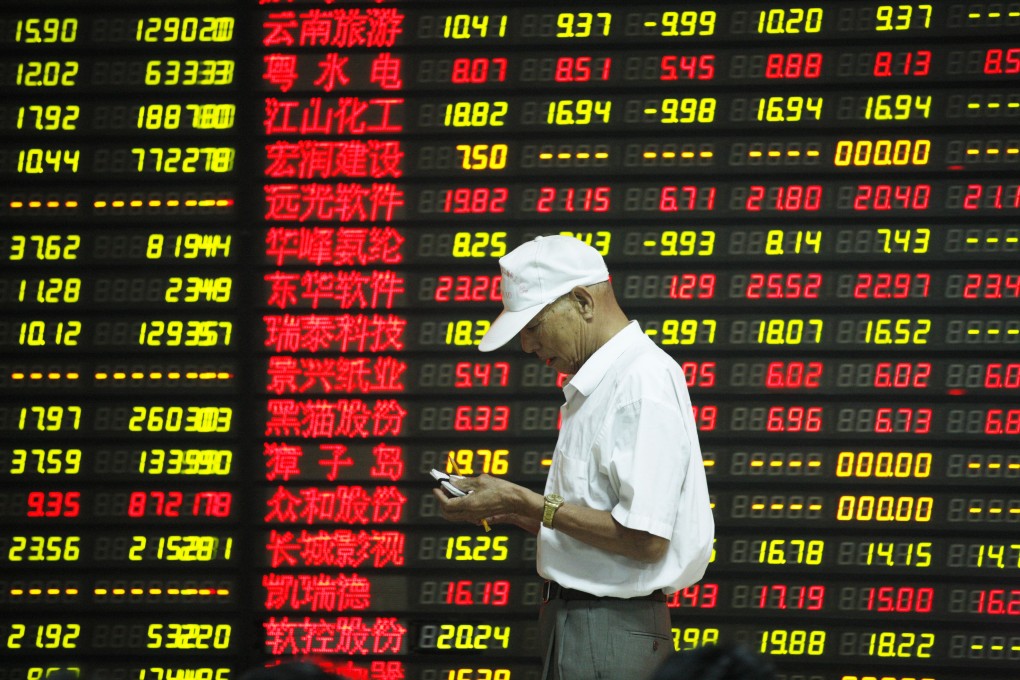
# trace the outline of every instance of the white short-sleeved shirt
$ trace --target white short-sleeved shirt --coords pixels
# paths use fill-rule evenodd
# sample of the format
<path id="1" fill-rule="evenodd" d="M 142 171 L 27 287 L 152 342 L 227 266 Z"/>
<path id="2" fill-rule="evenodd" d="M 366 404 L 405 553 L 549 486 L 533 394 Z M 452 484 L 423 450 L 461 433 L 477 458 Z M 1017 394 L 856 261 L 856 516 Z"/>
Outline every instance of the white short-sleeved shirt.
<path id="1" fill-rule="evenodd" d="M 679 364 L 644 335 L 637 322 L 632 322 L 592 355 L 564 387 L 566 402 L 561 408 L 562 423 L 544 493 L 559 493 L 567 502 L 610 512 L 621 525 L 669 539 L 669 548 L 662 560 L 649 564 L 604 551 L 552 529 L 539 529 L 537 566 L 539 574 L 564 586 L 601 596 L 629 597 L 642 596 L 660 588 L 670 593 L 697 582 L 703 575 L 712 553 L 714 526 L 702 457 L 686 382 Z"/>

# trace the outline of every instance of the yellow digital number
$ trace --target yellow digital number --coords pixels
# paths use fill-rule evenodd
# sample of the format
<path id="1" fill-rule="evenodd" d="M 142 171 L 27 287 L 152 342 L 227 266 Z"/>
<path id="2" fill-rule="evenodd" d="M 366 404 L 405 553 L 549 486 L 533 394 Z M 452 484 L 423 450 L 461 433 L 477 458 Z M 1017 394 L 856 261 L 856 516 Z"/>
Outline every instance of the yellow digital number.
<path id="1" fill-rule="evenodd" d="M 18 302 L 34 302 L 46 304 L 70 304 L 77 303 L 80 297 L 82 282 L 80 278 L 74 277 L 65 279 L 54 277 L 33 282 L 22 280 L 19 287 Z"/>
<path id="2" fill-rule="evenodd" d="M 571 125 L 586 125 L 594 123 L 609 124 L 612 104 L 611 100 L 578 99 L 580 100 L 560 100 L 549 102 L 547 109 L 547 115 L 546 120 L 547 124 L 560 126 Z"/>
<path id="3" fill-rule="evenodd" d="M 30 470 L 38 474 L 79 474 L 82 454 L 81 449 L 27 449 L 17 448 L 12 450 L 11 474 L 24 474 Z M 34 459 L 34 465 L 29 465 L 30 459 Z"/>
<path id="4" fill-rule="evenodd" d="M 475 144 L 471 145 L 463 144 L 455 146 L 457 151 L 461 152 L 461 168 L 465 170 L 501 170 L 506 167 L 508 151 L 508 146 L 504 144 Z"/>
<path id="5" fill-rule="evenodd" d="M 683 37 L 696 35 L 701 36 L 713 35 L 717 16 L 715 11 L 667 11 L 662 14 L 659 22 L 663 28 L 661 35 L 665 37 Z"/>
<path id="6" fill-rule="evenodd" d="M 19 335 L 19 345 L 37 347 L 46 346 L 51 341 L 46 338 L 51 332 L 53 337 L 52 343 L 59 346 L 77 346 L 77 339 L 81 332 L 82 326 L 81 321 L 74 321 L 58 322 L 52 325 L 40 320 L 34 320 L 21 323 Z"/>
<path id="7" fill-rule="evenodd" d="M 449 346 L 477 346 L 481 341 L 484 335 L 488 332 L 491 322 L 486 320 L 470 321 L 472 320 L 456 320 L 448 323 L 445 338 L 445 344 Z"/>
<path id="8" fill-rule="evenodd" d="M 138 470 L 141 474 L 160 475 L 190 475 L 201 476 L 210 475 L 221 476 L 230 474 L 232 458 L 232 450 L 200 449 L 150 449 L 141 451 Z"/>
<path id="9" fill-rule="evenodd" d="M 231 60 L 151 60 L 147 62 L 144 80 L 145 85 L 154 86 L 219 86 L 232 84 L 233 80 L 235 62 Z"/>
<path id="10" fill-rule="evenodd" d="M 443 38 L 462 39 L 496 37 L 505 37 L 508 17 L 504 15 L 486 15 L 457 14 L 447 16 L 445 20 Z M 498 18 L 498 22 L 493 20 Z"/>
<path id="11" fill-rule="evenodd" d="M 663 100 L 658 111 L 663 115 L 658 122 L 667 124 L 709 123 L 713 121 L 716 109 L 716 99 L 707 97 L 698 98 L 693 97 L 679 99 L 669 98 Z"/>
<path id="12" fill-rule="evenodd" d="M 560 235 L 573 237 L 594 248 L 603 256 L 608 255 L 611 241 L 611 232 L 607 231 L 587 232 L 582 232 L 560 231 Z"/>
<path id="13" fill-rule="evenodd" d="M 557 17 L 557 26 L 560 30 L 556 34 L 556 38 L 585 38 L 593 36 L 593 29 L 596 35 L 604 37 L 609 35 L 612 16 L 609 12 L 600 12 L 596 14 L 585 12 L 571 13 L 560 13 Z"/>
<path id="14" fill-rule="evenodd" d="M 191 173 L 200 172 L 227 173 L 233 170 L 235 151 L 234 147 L 198 147 L 140 148 L 131 148 L 132 153 L 138 157 L 137 172 L 149 170 L 161 173 Z M 147 161 L 155 167 L 146 168 Z"/>
<path id="15" fill-rule="evenodd" d="M 899 121 L 911 119 L 916 113 L 920 118 L 929 119 L 932 99 L 931 95 L 892 94 L 888 95 L 867 96 L 864 117 L 868 120 L 895 120 Z"/>
<path id="16" fill-rule="evenodd" d="M 454 236 L 452 255 L 458 258 L 483 258 L 502 257 L 506 252 L 506 240 L 507 232 L 502 231 L 494 232 L 457 232 Z"/>
<path id="17" fill-rule="evenodd" d="M 229 302 L 230 298 L 233 279 L 229 277 L 206 278 L 200 277 L 171 277 L 164 298 L 167 303 L 175 303 L 214 302 L 218 303 Z"/>
<path id="18" fill-rule="evenodd" d="M 815 630 L 793 630 L 777 629 L 763 631 L 759 652 L 763 654 L 776 655 L 802 655 L 819 656 L 824 654 L 826 635 L 825 631 Z"/>
<path id="19" fill-rule="evenodd" d="M 929 228 L 905 229 L 897 229 L 879 228 L 876 233 L 883 239 L 883 253 L 927 253 L 931 233 Z"/>
<path id="20" fill-rule="evenodd" d="M 935 635 L 931 633 L 895 632 L 879 632 L 870 635 L 868 656 L 903 658 L 930 658 L 935 639 Z"/>
<path id="21" fill-rule="evenodd" d="M 702 646 L 718 644 L 719 638 L 719 630 L 714 628 L 672 628 L 674 649 L 678 652 L 687 651 Z"/>
<path id="22" fill-rule="evenodd" d="M 134 432 L 183 432 L 222 433 L 229 432 L 232 418 L 232 408 L 228 407 L 172 406 L 157 406 L 147 407 L 135 406 L 127 428 Z"/>
<path id="23" fill-rule="evenodd" d="M 880 319 L 868 320 L 866 324 L 864 342 L 885 345 L 927 344 L 927 336 L 932 324 L 931 319 L 904 319 Z"/>
<path id="24" fill-rule="evenodd" d="M 449 560 L 460 561 L 506 561 L 509 552 L 507 546 L 508 536 L 481 536 L 463 535 L 447 539 L 445 558 Z"/>
<path id="25" fill-rule="evenodd" d="M 781 565 L 789 563 L 815 565 L 820 564 L 824 553 L 824 541 L 818 540 L 806 540 L 796 539 L 792 540 L 779 539 L 762 541 L 757 561 L 762 564 L 777 564 Z M 796 555 L 791 555 L 790 549 L 796 550 Z"/>
<path id="26" fill-rule="evenodd" d="M 18 63 L 16 85 L 31 87 L 74 87 L 80 66 L 78 61 L 50 61 L 44 62 L 36 61 Z"/>
<path id="27" fill-rule="evenodd" d="M 480 101 L 476 102 L 456 102 L 445 105 L 444 126 L 449 127 L 499 127 L 504 125 L 504 117 L 510 105 L 505 101 Z"/>
<path id="28" fill-rule="evenodd" d="M 495 475 L 502 475 L 507 473 L 509 469 L 509 464 L 507 457 L 509 453 L 507 449 L 459 449 L 450 451 L 447 458 L 446 471 L 450 473 L 469 475 L 484 473 Z M 476 469 L 476 458 L 482 459 Z"/>
<path id="29" fill-rule="evenodd" d="M 822 97 L 782 96 L 774 96 L 760 99 L 756 117 L 758 121 L 773 122 L 795 122 L 808 119 L 817 121 L 821 119 L 824 100 Z"/>
<path id="30" fill-rule="evenodd" d="M 483 669 L 461 668 L 459 669 L 446 671 L 446 676 L 441 680 L 511 680 L 511 671 L 508 669 Z"/>
<path id="31" fill-rule="evenodd" d="M 19 150 L 17 172 L 24 174 L 41 174 L 49 172 L 59 172 L 64 171 L 77 173 L 80 156 L 80 149 L 53 149 L 31 148 Z"/>
<path id="32" fill-rule="evenodd" d="M 80 107 L 76 105 L 31 105 L 19 107 L 19 111 L 16 125 L 17 129 L 33 129 L 42 131 L 63 130 L 77 130 L 76 123 L 80 115 Z"/>
<path id="33" fill-rule="evenodd" d="M 35 44 L 72 43 L 76 41 L 78 22 L 77 18 L 60 18 L 48 17 L 46 18 L 30 18 L 18 20 L 15 33 L 15 43 Z"/>
<path id="34" fill-rule="evenodd" d="M 436 649 L 505 649 L 509 648 L 510 626 L 494 626 L 486 624 L 440 624 L 440 632 L 436 639 Z"/>
<path id="35" fill-rule="evenodd" d="M 141 323 L 138 340 L 138 344 L 148 346 L 189 347 L 230 346 L 232 330 L 232 322 L 224 321 L 168 321 L 154 320 Z"/>
<path id="36" fill-rule="evenodd" d="M 823 19 L 823 9 L 817 7 L 805 9 L 793 7 L 795 8 L 778 8 L 760 11 L 757 31 L 761 34 L 786 34 L 817 33 L 821 31 Z"/>
<path id="37" fill-rule="evenodd" d="M 665 346 L 677 345 L 688 346 L 696 344 L 713 344 L 717 325 L 716 320 L 708 319 L 701 320 L 693 319 L 685 319 L 681 320 L 667 319 L 662 323 L 661 336 L 661 344 Z"/>
<path id="38" fill-rule="evenodd" d="M 916 12 L 918 16 L 923 16 L 923 28 L 929 28 L 932 11 L 932 4 L 923 4 L 915 6 L 906 4 L 894 5 L 879 5 L 876 9 L 875 31 L 898 31 L 910 29 Z"/>
<path id="39" fill-rule="evenodd" d="M 52 405 L 50 406 L 33 406 L 21 408 L 18 426 L 19 431 L 57 432 L 66 427 L 73 430 L 78 430 L 80 425 L 82 410 L 81 406 L 66 406 Z"/>
<path id="40" fill-rule="evenodd" d="M 43 261 L 76 260 L 81 241 L 81 236 L 74 234 L 66 235 L 29 235 L 11 234 L 9 260 L 18 261 L 24 260 L 33 250 L 35 259 Z"/>
<path id="41" fill-rule="evenodd" d="M 138 20 L 135 40 L 139 42 L 189 43 L 196 42 L 229 42 L 233 38 L 234 17 L 172 17 L 147 17 Z"/>
<path id="42" fill-rule="evenodd" d="M 927 452 L 857 451 L 841 451 L 838 455 L 836 465 L 836 477 L 870 478 L 926 478 L 930 476 L 933 459 L 931 452 Z"/>
<path id="43" fill-rule="evenodd" d="M 46 562 L 77 561 L 80 555 L 80 536 L 75 536 L 11 536 L 11 546 L 8 551 L 8 561 L 15 562 L 27 561 L 34 562 Z"/>
<path id="44" fill-rule="evenodd" d="M 823 319 L 769 319 L 760 322 L 756 341 L 760 344 L 779 345 L 820 344 L 823 330 Z"/>
<path id="45" fill-rule="evenodd" d="M 81 625 L 72 623 L 65 624 L 59 623 L 52 623 L 48 624 L 40 624 L 37 629 L 35 645 L 37 649 L 75 649 L 77 640 L 81 631 Z"/>
<path id="46" fill-rule="evenodd" d="M 666 257 L 685 256 L 711 256 L 714 250 L 715 233 L 710 231 L 686 231 L 664 231 L 660 240 L 661 249 L 659 254 Z"/>
<path id="47" fill-rule="evenodd" d="M 881 139 L 877 140 L 838 140 L 833 164 L 839 167 L 856 167 L 921 166 L 927 165 L 930 157 L 931 140 L 927 139 L 910 140 L 906 139 Z"/>
<path id="48" fill-rule="evenodd" d="M 786 232 L 782 230 L 769 230 L 766 235 L 765 251 L 767 255 L 782 255 L 788 252 L 796 254 L 803 252 L 819 253 L 822 239 L 822 232 L 797 230 L 792 232 Z"/>

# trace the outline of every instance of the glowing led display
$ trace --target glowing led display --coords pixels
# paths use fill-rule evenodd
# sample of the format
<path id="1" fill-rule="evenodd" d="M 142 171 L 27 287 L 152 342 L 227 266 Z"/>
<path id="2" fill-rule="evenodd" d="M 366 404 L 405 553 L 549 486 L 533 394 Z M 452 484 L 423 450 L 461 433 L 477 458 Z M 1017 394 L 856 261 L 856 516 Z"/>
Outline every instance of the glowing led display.
<path id="1" fill-rule="evenodd" d="M 442 521 L 426 475 L 431 468 L 501 476 L 540 491 L 552 461 L 564 377 L 510 346 L 484 357 L 476 349 L 501 305 L 498 258 L 537 234 L 578 237 L 606 257 L 622 307 L 680 364 L 692 396 L 718 531 L 706 579 L 669 597 L 675 649 L 737 641 L 770 658 L 782 676 L 829 680 L 1010 678 L 1020 654 L 1020 639 L 1001 625 L 1020 615 L 1017 478 L 1020 370 L 1020 227 L 1018 95 L 1020 17 L 1012 6 L 968 3 L 587 3 L 343 2 L 266 0 L 254 8 L 236 0 L 100 3 L 40 0 L 0 13 L 0 263 L 0 601 L 17 614 L 2 622 L 0 678 L 41 680 L 59 667 L 105 680 L 231 680 L 254 664 L 312 653 L 341 673 L 369 680 L 539 680 L 535 538 L 494 524 L 491 533 Z"/>

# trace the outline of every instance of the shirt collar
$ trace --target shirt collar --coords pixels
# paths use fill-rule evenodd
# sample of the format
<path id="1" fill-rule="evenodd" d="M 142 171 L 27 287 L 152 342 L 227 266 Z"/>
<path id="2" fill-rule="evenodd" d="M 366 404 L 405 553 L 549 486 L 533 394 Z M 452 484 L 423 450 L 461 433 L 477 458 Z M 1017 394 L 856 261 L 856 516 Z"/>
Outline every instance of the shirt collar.
<path id="1" fill-rule="evenodd" d="M 576 391 L 588 397 L 600 383 L 616 360 L 643 335 L 639 325 L 637 321 L 631 321 L 608 341 L 588 358 L 577 372 L 562 388 L 567 399 Z"/>

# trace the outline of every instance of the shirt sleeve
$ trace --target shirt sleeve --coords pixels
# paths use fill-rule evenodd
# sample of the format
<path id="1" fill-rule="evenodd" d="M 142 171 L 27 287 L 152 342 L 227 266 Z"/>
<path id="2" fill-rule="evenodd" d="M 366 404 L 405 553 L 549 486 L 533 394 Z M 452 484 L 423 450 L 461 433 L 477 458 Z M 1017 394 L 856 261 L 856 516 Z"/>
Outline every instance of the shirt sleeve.
<path id="1" fill-rule="evenodd" d="M 688 428 L 693 426 L 693 418 L 682 413 L 683 405 L 669 389 L 665 396 L 674 396 L 671 400 L 658 395 L 644 396 L 619 406 L 606 432 L 610 456 L 607 473 L 618 495 L 618 501 L 612 510 L 613 517 L 624 526 L 666 538 L 671 538 L 681 502 L 681 496 L 691 455 L 690 434 Z"/>

